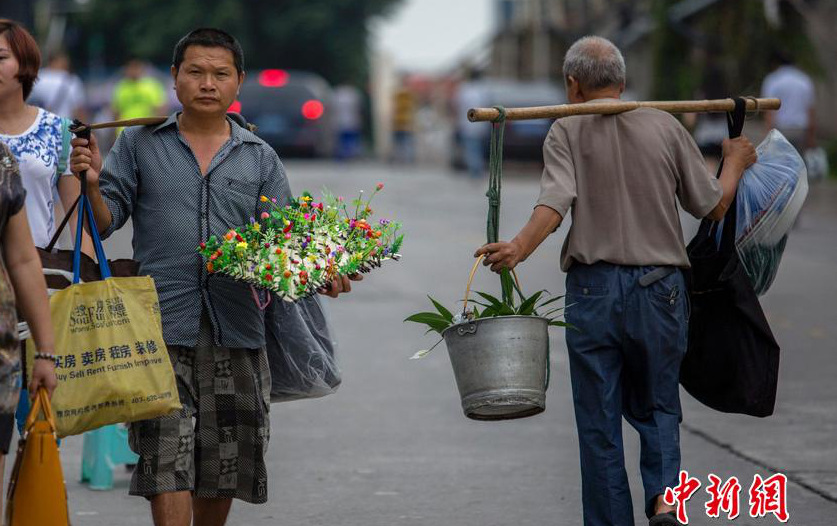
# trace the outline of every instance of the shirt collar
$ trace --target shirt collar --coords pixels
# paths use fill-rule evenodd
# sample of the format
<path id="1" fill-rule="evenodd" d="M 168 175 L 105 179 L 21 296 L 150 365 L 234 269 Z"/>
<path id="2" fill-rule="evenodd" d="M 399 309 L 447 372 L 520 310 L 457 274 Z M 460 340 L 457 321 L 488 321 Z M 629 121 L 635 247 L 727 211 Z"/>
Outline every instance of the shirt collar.
<path id="1" fill-rule="evenodd" d="M 259 143 L 263 142 L 254 133 L 247 129 L 242 127 L 228 116 L 227 120 L 230 124 L 231 134 L 231 138 L 234 142 L 241 143 L 239 142 Z M 160 124 L 153 129 L 155 133 L 163 129 L 173 126 L 177 127 L 177 118 L 180 112 L 174 112 L 161 124 Z"/>
<path id="2" fill-rule="evenodd" d="M 594 99 L 587 101 L 585 101 L 585 103 L 589 103 L 608 102 L 623 102 L 623 100 L 622 99 L 614 98 L 600 98 L 598 99 Z"/>
<path id="3" fill-rule="evenodd" d="M 178 112 L 174 112 L 161 124 L 155 127 L 153 130 L 155 133 L 160 130 L 168 127 L 172 125 L 176 126 L 177 120 Z"/>

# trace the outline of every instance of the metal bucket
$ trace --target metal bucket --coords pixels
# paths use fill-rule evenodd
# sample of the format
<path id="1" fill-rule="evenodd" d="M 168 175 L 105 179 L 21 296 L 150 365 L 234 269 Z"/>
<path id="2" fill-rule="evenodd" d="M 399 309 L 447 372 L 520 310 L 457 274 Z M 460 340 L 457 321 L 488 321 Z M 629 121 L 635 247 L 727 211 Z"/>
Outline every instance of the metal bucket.
<path id="1" fill-rule="evenodd" d="M 548 381 L 548 357 L 549 353 L 548 320 L 542 317 L 530 316 L 505 316 L 481 319 L 449 327 L 443 333 L 459 390 L 465 415 L 469 418 L 477 420 L 506 420 L 526 417 L 541 413 L 545 410 L 545 393 Z"/>

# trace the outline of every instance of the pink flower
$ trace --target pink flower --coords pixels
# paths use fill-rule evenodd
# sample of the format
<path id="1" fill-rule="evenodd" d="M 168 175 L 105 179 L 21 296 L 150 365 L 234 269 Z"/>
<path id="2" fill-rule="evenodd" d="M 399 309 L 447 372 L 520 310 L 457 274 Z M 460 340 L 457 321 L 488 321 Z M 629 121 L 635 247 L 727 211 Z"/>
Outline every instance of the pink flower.
<path id="1" fill-rule="evenodd" d="M 289 240 L 292 237 L 290 233 L 285 233 L 284 237 Z"/>
<path id="2" fill-rule="evenodd" d="M 379 191 L 383 189 L 384 187 L 384 183 L 380 182 L 376 185 L 376 189 Z"/>
<path id="3" fill-rule="evenodd" d="M 271 215 L 267 212 L 263 212 L 260 217 L 261 217 L 262 220 L 268 219 L 270 216 Z"/>

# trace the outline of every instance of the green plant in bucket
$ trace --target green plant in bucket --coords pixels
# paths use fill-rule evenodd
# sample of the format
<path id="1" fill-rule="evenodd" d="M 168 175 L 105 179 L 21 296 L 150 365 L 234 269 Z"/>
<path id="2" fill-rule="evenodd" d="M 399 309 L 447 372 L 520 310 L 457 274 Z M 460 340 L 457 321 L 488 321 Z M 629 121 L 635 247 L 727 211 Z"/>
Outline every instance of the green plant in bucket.
<path id="1" fill-rule="evenodd" d="M 404 321 L 417 323 L 427 326 L 427 332 L 435 332 L 441 335 L 448 327 L 481 319 L 505 316 L 536 316 L 546 318 L 551 326 L 572 327 L 561 319 L 566 306 L 557 304 L 565 295 L 550 297 L 548 291 L 541 290 L 527 297 L 522 292 L 517 281 L 508 270 L 504 270 L 500 276 L 502 294 L 501 298 L 482 292 L 474 291 L 482 300 L 469 300 L 470 283 L 480 261 L 478 260 L 469 278 L 469 284 L 461 313 L 454 314 L 433 298 L 428 296 L 436 311 L 420 312 L 407 317 Z M 411 359 L 419 359 L 430 353 L 445 338 L 441 338 L 431 348 L 414 353 Z M 515 301 L 515 293 L 519 299 Z M 470 303 L 475 304 L 468 309 Z"/>

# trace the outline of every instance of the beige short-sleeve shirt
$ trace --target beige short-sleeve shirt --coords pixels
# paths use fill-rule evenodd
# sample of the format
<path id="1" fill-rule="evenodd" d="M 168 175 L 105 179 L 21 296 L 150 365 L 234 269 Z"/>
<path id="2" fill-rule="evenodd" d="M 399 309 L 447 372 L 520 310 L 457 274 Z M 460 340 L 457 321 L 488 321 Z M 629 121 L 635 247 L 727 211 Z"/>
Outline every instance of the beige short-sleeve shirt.
<path id="1" fill-rule="evenodd" d="M 591 264 L 602 261 L 620 265 L 641 266 L 647 265 L 689 267 L 677 204 L 696 218 L 703 218 L 717 206 L 723 193 L 718 181 L 708 170 L 698 148 L 687 130 L 670 114 L 648 107 L 619 114 L 575 116 L 556 120 L 544 143 L 543 152 L 545 165 L 537 205 L 549 206 L 564 217 L 571 212 L 572 223 L 562 250 L 561 267 L 566 272 L 574 262 Z"/>

